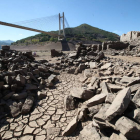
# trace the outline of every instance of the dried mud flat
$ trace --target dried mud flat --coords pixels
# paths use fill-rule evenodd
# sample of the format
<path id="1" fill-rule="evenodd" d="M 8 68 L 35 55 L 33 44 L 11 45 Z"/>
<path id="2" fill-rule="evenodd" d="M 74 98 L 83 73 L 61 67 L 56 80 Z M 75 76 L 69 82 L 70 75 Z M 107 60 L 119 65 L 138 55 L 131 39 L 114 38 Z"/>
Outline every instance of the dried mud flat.
<path id="1" fill-rule="evenodd" d="M 1 118 L 0 122 L 1 124 L 1 128 L 0 132 L 3 139 L 8 139 L 15 140 L 19 139 L 24 140 L 34 140 L 32 139 L 39 140 L 44 140 L 46 139 L 51 140 L 49 139 L 56 140 L 60 140 L 64 139 L 67 140 L 78 139 L 78 134 L 73 134 L 73 136 L 69 137 L 65 137 L 61 136 L 62 132 L 69 123 L 74 117 L 77 113 L 77 109 L 75 110 L 69 111 L 65 111 L 63 101 L 64 101 L 64 97 L 70 93 L 72 87 L 76 85 L 77 86 L 81 86 L 78 84 L 80 84 L 78 80 L 80 76 L 80 75 L 75 76 L 70 74 L 61 73 L 61 74 L 62 75 L 58 76 L 59 80 L 59 84 L 57 84 L 55 89 L 50 89 L 46 91 L 48 96 L 44 99 L 39 101 L 36 106 L 34 110 L 28 115 L 21 115 L 20 117 L 16 118 Z"/>

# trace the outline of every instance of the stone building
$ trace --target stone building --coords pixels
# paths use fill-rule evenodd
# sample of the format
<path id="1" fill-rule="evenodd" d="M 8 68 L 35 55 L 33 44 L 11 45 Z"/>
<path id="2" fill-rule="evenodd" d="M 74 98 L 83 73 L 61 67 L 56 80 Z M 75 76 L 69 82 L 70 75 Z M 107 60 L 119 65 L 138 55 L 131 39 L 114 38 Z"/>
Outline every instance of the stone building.
<path id="1" fill-rule="evenodd" d="M 125 41 L 129 42 L 134 40 L 138 38 L 140 38 L 140 32 L 138 31 L 131 31 L 126 34 L 121 35 L 120 40 L 120 41 L 125 42 Z"/>

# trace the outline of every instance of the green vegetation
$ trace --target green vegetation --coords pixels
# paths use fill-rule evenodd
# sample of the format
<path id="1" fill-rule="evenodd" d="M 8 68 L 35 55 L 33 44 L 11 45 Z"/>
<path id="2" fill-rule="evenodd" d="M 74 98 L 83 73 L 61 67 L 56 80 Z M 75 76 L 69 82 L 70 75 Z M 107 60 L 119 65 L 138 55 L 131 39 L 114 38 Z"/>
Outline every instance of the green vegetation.
<path id="1" fill-rule="evenodd" d="M 87 24 L 83 24 L 79 26 L 74 28 L 66 28 L 65 31 L 66 37 L 66 41 L 96 41 L 102 42 L 105 41 L 118 41 L 119 39 L 119 35 L 118 35 L 114 33 L 110 32 L 94 27 L 91 26 Z M 59 38 L 51 36 L 46 34 L 40 33 L 42 34 L 37 34 L 37 35 L 25 38 L 17 41 L 11 44 L 14 44 L 12 45 L 22 44 L 26 44 L 26 45 L 30 44 L 34 44 L 44 42 L 50 41 L 53 42 L 57 42 Z M 58 31 L 52 31 L 52 33 L 58 34 Z"/>

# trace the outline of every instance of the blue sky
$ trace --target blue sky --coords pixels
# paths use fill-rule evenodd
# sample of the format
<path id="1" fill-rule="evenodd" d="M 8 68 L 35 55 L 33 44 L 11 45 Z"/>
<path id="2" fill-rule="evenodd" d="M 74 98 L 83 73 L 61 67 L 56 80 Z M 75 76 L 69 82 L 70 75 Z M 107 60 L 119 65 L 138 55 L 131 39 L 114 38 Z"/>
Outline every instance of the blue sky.
<path id="1" fill-rule="evenodd" d="M 70 26 L 71 27 L 75 27 L 80 25 L 81 24 L 86 23 L 95 27 L 119 34 L 120 35 L 129 31 L 140 31 L 140 18 L 139 13 L 140 0 L 0 0 L 0 21 L 9 22 L 9 23 L 13 23 L 21 21 L 33 19 L 49 16 L 55 15 L 59 13 L 65 12 L 66 17 Z M 33 35 L 37 34 L 36 32 L 28 31 L 0 25 L 0 40 L 14 40 L 14 41 Z M 54 30 L 58 30 L 58 26 L 57 23 L 51 23 L 48 24 L 48 26 L 46 22 L 46 31 Z"/>

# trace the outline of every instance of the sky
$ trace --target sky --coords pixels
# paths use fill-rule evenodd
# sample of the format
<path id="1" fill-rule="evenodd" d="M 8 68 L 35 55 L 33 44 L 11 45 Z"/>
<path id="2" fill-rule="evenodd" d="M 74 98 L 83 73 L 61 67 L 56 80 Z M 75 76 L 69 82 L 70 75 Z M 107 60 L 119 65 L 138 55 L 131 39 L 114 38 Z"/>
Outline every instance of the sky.
<path id="1" fill-rule="evenodd" d="M 85 23 L 98 28 L 121 35 L 130 31 L 140 31 L 140 18 L 139 14 L 140 14 L 139 8 L 140 4 L 140 0 L 0 0 L 0 21 L 6 22 L 9 23 L 13 23 L 46 17 L 50 17 L 54 15 L 58 15 L 60 13 L 64 12 L 70 27 L 75 27 L 80 25 L 81 24 Z M 19 40 L 23 38 L 37 34 L 39 34 L 37 32 L 29 31 L 6 26 L 0 25 L 0 40 L 12 40 L 14 41 Z M 59 26 L 55 19 L 53 24 L 53 20 L 49 21 L 50 20 L 46 20 L 46 24 L 42 27 L 46 29 L 43 30 L 49 31 L 54 30 L 58 30 Z M 38 26 L 42 26 L 40 25 L 35 25 Z"/>

